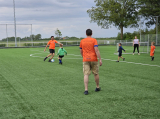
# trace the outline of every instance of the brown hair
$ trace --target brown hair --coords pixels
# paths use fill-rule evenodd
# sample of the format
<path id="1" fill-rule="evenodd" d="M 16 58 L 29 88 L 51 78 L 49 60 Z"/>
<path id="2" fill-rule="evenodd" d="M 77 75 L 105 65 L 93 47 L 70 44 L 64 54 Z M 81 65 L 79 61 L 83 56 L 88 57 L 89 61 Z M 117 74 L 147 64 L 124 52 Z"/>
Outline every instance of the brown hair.
<path id="1" fill-rule="evenodd" d="M 62 47 L 64 45 L 60 44 L 59 47 Z"/>
<path id="2" fill-rule="evenodd" d="M 155 42 L 151 42 L 153 43 L 154 46 L 155 44 Z"/>

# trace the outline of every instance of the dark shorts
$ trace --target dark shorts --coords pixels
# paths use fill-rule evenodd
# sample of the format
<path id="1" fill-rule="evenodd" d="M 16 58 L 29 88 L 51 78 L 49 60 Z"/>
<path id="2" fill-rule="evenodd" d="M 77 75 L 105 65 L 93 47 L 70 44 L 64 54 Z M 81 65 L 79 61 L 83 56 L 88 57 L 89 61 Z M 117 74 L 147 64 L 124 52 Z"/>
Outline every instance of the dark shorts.
<path id="1" fill-rule="evenodd" d="M 122 53 L 118 53 L 120 54 L 117 56 L 121 57 L 122 55 Z"/>
<path id="2" fill-rule="evenodd" d="M 65 56 L 63 55 L 59 55 L 59 58 L 63 58 Z"/>
<path id="3" fill-rule="evenodd" d="M 49 49 L 50 54 L 51 53 L 55 53 L 55 50 L 53 49 Z"/>

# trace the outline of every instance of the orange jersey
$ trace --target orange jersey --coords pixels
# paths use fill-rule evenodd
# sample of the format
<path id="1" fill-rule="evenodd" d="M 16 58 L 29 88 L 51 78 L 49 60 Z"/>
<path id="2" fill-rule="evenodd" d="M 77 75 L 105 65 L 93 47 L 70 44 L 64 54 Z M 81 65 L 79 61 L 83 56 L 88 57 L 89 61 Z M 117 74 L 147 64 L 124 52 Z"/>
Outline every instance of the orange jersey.
<path id="1" fill-rule="evenodd" d="M 96 39 L 92 38 L 84 38 L 86 39 L 82 39 L 80 43 L 80 49 L 82 49 L 83 53 L 83 62 L 87 62 L 90 61 L 88 62 L 98 61 L 96 53 L 94 47 L 98 47 L 98 44 Z"/>
<path id="2" fill-rule="evenodd" d="M 150 56 L 154 56 L 154 51 L 156 47 L 155 46 L 151 46 L 150 55 Z"/>
<path id="3" fill-rule="evenodd" d="M 56 40 L 51 40 L 46 44 L 51 46 L 48 47 L 50 48 L 48 49 L 55 49 L 55 44 L 58 43 Z"/>

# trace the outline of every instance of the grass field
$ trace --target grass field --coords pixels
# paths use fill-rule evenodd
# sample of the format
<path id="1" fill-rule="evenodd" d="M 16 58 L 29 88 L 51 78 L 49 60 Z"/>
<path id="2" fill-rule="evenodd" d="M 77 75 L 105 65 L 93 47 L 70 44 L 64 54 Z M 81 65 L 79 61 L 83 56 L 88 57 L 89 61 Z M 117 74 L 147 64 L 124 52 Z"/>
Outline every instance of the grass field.
<path id="1" fill-rule="evenodd" d="M 159 119 L 160 117 L 160 47 L 156 47 L 155 61 L 151 61 L 149 54 L 133 55 L 129 54 L 123 55 L 126 59 L 125 63 L 121 60 L 119 63 L 115 62 L 118 57 L 114 54 L 115 50 L 115 46 L 100 46 L 99 48 L 103 63 L 99 70 L 100 80 L 100 86 L 103 91 L 97 92 L 94 91 L 96 87 L 94 80 L 93 73 L 89 78 L 89 95 L 84 95 L 83 74 L 82 60 L 78 46 L 71 47 L 65 47 L 69 54 L 63 58 L 63 65 L 59 65 L 58 62 L 57 56 L 54 56 L 55 62 L 53 63 L 48 62 L 48 58 L 44 63 L 43 59 L 49 53 L 47 48 L 47 52 L 43 52 L 44 48 L 22 48 L 4 49 L 0 49 L 0 119 Z M 133 47 L 124 47 L 124 49 L 129 49 Z"/>

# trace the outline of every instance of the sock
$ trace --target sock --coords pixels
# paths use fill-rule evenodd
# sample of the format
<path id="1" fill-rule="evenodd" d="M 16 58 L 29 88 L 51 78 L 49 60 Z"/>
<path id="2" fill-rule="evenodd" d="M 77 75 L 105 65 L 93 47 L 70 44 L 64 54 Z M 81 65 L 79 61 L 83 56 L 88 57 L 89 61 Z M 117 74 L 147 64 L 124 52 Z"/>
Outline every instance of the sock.
<path id="1" fill-rule="evenodd" d="M 59 58 L 59 63 L 61 63 L 61 60 Z"/>

